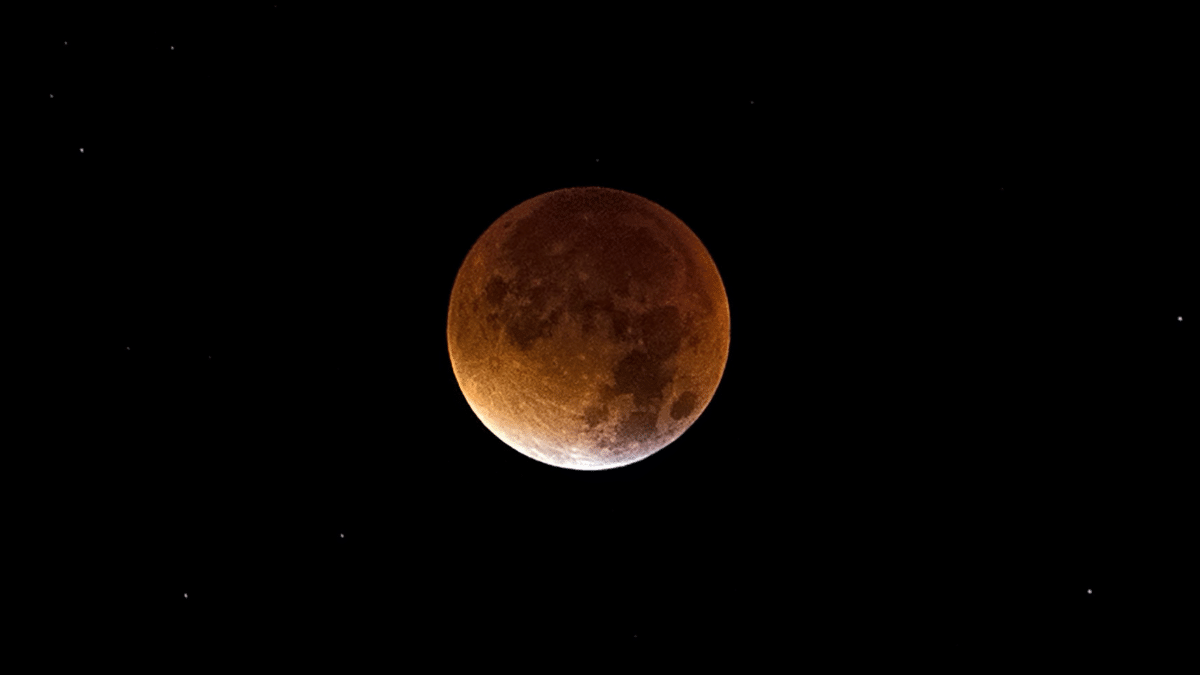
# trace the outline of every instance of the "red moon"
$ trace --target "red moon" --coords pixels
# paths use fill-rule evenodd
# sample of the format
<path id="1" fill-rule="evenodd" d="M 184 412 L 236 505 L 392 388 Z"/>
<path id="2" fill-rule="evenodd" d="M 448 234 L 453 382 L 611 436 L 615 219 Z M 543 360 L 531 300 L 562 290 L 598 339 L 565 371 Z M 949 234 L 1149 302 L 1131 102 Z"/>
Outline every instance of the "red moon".
<path id="1" fill-rule="evenodd" d="M 730 341 L 730 314 L 725 289 L 712 257 L 694 233 L 677 217 L 648 199 L 613 188 L 586 187 L 557 190 L 529 199 L 500 216 L 474 244 L 458 272 L 451 295 L 447 331 L 450 361 L 462 393 L 483 424 L 506 444 L 534 460 L 558 467 L 581 470 L 611 469 L 634 463 L 662 449 L 683 434 L 708 406 L 723 375 Z"/>

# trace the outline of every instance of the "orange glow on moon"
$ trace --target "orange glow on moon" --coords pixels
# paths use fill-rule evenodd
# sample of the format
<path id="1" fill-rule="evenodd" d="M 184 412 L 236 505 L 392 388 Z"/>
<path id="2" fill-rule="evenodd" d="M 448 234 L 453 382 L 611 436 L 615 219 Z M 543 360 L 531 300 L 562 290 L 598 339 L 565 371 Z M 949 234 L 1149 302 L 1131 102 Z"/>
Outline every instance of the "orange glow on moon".
<path id="1" fill-rule="evenodd" d="M 586 470 L 616 468 L 644 459 L 679 438 L 708 406 L 722 377 L 728 354 L 730 329 L 729 309 L 724 287 L 711 256 L 692 231 L 666 209 L 637 195 L 609 188 L 587 187 L 558 190 L 529 199 L 500 216 L 475 243 L 460 268 L 451 295 L 447 331 L 449 353 L 454 374 L 470 407 L 489 430 L 511 447 L 536 460 L 558 467 Z"/>

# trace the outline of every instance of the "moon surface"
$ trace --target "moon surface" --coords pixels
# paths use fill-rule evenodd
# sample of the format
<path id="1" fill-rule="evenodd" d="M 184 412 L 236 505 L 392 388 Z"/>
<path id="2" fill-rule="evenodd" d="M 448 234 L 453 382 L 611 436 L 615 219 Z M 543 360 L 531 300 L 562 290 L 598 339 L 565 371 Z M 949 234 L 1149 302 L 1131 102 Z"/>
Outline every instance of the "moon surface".
<path id="1" fill-rule="evenodd" d="M 469 405 L 486 427 L 508 445 L 532 459 L 558 467 L 581 470 L 609 469 L 634 463 L 669 445 L 690 427 L 711 401 L 725 368 L 730 340 L 729 307 L 724 287 L 712 257 L 692 231 L 668 210 L 638 195 L 600 186 L 551 191 L 523 202 L 500 216 L 475 243 L 459 270 L 450 298 L 447 335 L 452 370 Z"/>

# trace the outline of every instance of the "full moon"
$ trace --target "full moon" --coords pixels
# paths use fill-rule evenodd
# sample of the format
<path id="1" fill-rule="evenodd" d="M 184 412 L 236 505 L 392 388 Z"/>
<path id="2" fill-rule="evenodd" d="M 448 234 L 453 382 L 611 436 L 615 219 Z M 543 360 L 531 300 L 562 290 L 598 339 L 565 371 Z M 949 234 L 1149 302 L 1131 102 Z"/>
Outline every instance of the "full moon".
<path id="1" fill-rule="evenodd" d="M 450 298 L 447 335 L 452 370 L 470 407 L 487 428 L 510 447 L 535 460 L 557 467 L 580 470 L 610 469 L 632 464 L 662 449 L 683 434 L 709 405 L 724 372 L 730 340 L 730 314 L 725 290 L 713 260 L 697 236 L 678 218 L 656 203 L 637 195 L 600 186 L 556 190 L 530 199 L 502 214 L 477 240 L 459 269 Z"/>

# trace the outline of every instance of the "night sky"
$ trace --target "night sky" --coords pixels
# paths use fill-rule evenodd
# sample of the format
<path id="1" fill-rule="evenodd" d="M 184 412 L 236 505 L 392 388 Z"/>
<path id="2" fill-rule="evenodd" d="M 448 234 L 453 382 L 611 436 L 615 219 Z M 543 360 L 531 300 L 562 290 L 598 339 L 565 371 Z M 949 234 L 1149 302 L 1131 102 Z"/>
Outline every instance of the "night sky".
<path id="1" fill-rule="evenodd" d="M 667 659 L 721 650 L 769 664 L 1021 662 L 1048 649 L 1069 659 L 1168 653 L 1185 640 L 1195 577 L 1195 307 L 1194 205 L 1194 111 L 1170 64 L 1182 61 L 1177 42 L 1160 34 L 1136 50 L 1054 18 L 962 19 L 964 29 L 919 37 L 920 16 L 778 16 L 741 9 L 694 17 L 594 11 L 546 15 L 502 9 L 388 10 L 245 2 L 236 11 L 193 2 L 139 11 L 43 3 L 23 98 L 36 157 L 9 188 L 30 203 L 8 255 L 31 275 L 16 290 L 34 312 L 43 382 L 25 401 L 45 424 L 7 477 L 24 499 L 10 545 L 30 571 L 14 584 L 33 599 L 32 635 L 67 635 L 86 654 L 190 660 L 246 650 L 264 657 L 358 659 L 386 666 L 562 651 L 584 663 L 603 655 Z M 593 184 L 632 192 L 658 203 L 692 227 L 717 263 L 730 301 L 730 359 L 712 404 L 680 439 L 646 460 L 617 470 L 579 473 L 539 464 L 504 445 L 476 419 L 458 388 L 446 350 L 446 312 L 456 271 L 477 237 L 504 211 L 546 191 Z"/>

